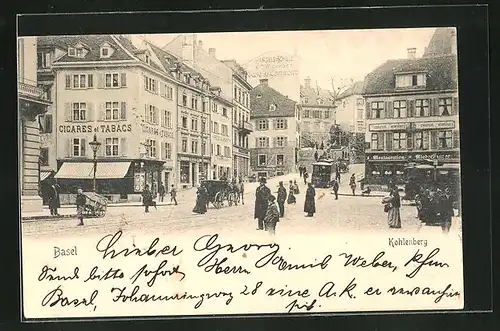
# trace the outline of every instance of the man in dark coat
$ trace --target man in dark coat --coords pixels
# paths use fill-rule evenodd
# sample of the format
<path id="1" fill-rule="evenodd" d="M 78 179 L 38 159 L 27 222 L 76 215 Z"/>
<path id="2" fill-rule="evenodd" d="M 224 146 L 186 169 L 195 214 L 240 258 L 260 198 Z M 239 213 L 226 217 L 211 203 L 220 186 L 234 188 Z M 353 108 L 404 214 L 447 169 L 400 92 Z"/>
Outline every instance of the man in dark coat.
<path id="1" fill-rule="evenodd" d="M 158 190 L 160 202 L 163 202 L 165 193 L 165 187 L 161 181 L 159 184 Z"/>
<path id="2" fill-rule="evenodd" d="M 308 183 L 308 187 L 306 191 L 305 201 L 304 210 L 307 214 L 306 217 L 313 217 L 314 213 L 316 212 L 315 203 L 315 190 L 312 184 L 313 183 Z"/>
<path id="3" fill-rule="evenodd" d="M 285 207 L 285 202 L 287 198 L 287 193 L 286 189 L 283 184 L 283 181 L 280 181 L 279 184 L 278 192 L 277 197 L 277 202 L 279 207 L 280 217 L 284 217 Z"/>
<path id="4" fill-rule="evenodd" d="M 148 213 L 149 211 L 149 206 L 152 205 L 153 197 L 148 185 L 146 184 L 143 193 L 142 191 L 143 204 L 145 207 L 145 212 Z"/>
<path id="5" fill-rule="evenodd" d="M 339 186 L 339 182 L 336 180 L 334 180 L 332 185 L 334 196 L 335 194 L 335 200 L 338 200 L 338 194 Z"/>
<path id="6" fill-rule="evenodd" d="M 266 178 L 261 178 L 259 187 L 256 190 L 256 195 L 255 193 L 256 198 L 255 203 L 254 218 L 258 219 L 258 226 L 257 230 L 264 230 L 264 220 L 269 202 L 269 197 L 271 193 L 270 189 L 266 185 Z"/>
<path id="7" fill-rule="evenodd" d="M 306 170 L 303 175 L 304 183 L 305 184 L 307 184 L 307 180 L 309 176 L 309 175 Z"/>
<path id="8" fill-rule="evenodd" d="M 50 186 L 49 191 L 49 202 L 48 200 L 50 212 L 52 216 L 59 216 L 58 212 L 58 208 L 60 208 L 59 187 L 59 185 L 55 182 Z"/>
<path id="9" fill-rule="evenodd" d="M 299 172 L 299 176 L 302 177 L 303 171 L 303 167 L 301 166 L 298 167 Z"/>

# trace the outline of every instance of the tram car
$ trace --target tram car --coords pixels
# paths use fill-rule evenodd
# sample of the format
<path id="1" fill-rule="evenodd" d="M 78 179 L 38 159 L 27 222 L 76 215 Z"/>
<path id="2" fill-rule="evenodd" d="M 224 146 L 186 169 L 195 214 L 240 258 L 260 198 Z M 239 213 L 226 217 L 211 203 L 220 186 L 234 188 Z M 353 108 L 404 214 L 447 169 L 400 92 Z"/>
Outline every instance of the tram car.
<path id="1" fill-rule="evenodd" d="M 328 188 L 332 186 L 335 178 L 336 166 L 335 162 L 329 159 L 325 159 L 317 162 L 312 163 L 313 170 L 311 177 L 311 181 L 314 187 L 321 188 Z"/>

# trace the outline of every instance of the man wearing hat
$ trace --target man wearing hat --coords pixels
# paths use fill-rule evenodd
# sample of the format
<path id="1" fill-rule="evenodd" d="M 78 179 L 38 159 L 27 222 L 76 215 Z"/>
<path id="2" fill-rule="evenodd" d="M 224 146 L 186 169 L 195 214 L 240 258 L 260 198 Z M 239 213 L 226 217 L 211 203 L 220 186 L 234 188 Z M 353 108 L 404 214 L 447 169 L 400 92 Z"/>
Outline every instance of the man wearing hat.
<path id="1" fill-rule="evenodd" d="M 259 178 L 260 185 L 257 187 L 256 192 L 255 209 L 254 214 L 254 218 L 258 219 L 258 226 L 257 230 L 264 230 L 264 220 L 268 206 L 269 202 L 269 197 L 271 193 L 270 189 L 266 185 L 266 178 Z"/>

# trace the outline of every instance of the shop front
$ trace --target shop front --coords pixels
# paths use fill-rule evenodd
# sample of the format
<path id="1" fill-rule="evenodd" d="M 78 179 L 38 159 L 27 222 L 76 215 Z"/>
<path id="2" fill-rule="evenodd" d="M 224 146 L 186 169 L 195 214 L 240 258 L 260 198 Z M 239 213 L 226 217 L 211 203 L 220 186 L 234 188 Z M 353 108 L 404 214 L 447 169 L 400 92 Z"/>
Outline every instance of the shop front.
<path id="1" fill-rule="evenodd" d="M 179 174 L 180 188 L 184 189 L 194 187 L 199 184 L 200 181 L 210 177 L 210 172 L 210 156 L 204 156 L 202 161 L 201 156 L 193 156 L 179 155 Z"/>
<path id="2" fill-rule="evenodd" d="M 155 198 L 157 196 L 159 183 L 163 180 L 162 175 L 163 169 L 164 171 L 163 161 L 143 159 L 134 161 L 132 166 L 133 172 L 134 183 L 133 188 L 133 193 L 128 194 L 128 201 L 140 201 L 141 197 L 141 194 L 144 190 L 146 185 L 148 186 L 152 193 Z"/>

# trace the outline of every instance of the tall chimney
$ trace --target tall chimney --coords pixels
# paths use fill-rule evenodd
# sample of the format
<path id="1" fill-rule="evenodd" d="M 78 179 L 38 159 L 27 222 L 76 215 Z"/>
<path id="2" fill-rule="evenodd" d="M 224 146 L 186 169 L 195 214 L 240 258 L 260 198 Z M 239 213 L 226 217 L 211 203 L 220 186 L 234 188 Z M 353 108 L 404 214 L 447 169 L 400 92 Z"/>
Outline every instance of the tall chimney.
<path id="1" fill-rule="evenodd" d="M 263 85 L 268 86 L 268 79 L 260 79 L 260 84 Z"/>
<path id="2" fill-rule="evenodd" d="M 408 55 L 408 59 L 415 59 L 416 57 L 416 48 L 409 48 L 407 49 Z"/>
<path id="3" fill-rule="evenodd" d="M 310 77 L 307 77 L 305 80 L 305 86 L 306 88 L 310 88 L 310 85 L 311 81 Z"/>
<path id="4" fill-rule="evenodd" d="M 451 32 L 451 54 L 457 55 L 457 44 L 456 31 L 454 30 L 452 31 Z"/>
<path id="5" fill-rule="evenodd" d="M 215 57 L 216 55 L 216 49 L 214 48 L 209 48 L 208 51 L 211 56 Z"/>
<path id="6" fill-rule="evenodd" d="M 203 44 L 202 40 L 199 40 L 198 43 L 198 48 L 202 49 L 203 48 Z"/>

